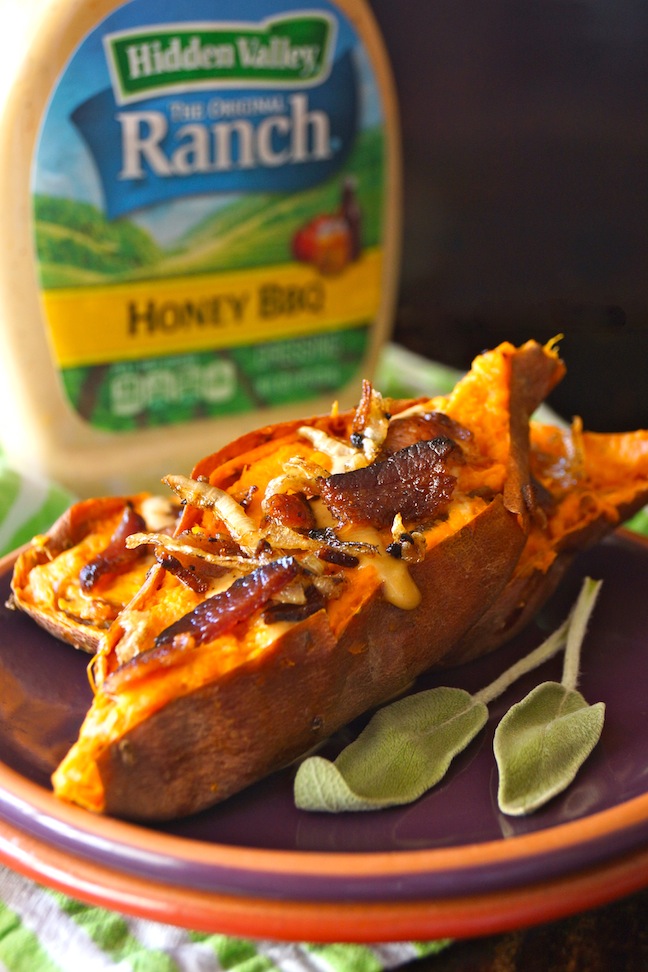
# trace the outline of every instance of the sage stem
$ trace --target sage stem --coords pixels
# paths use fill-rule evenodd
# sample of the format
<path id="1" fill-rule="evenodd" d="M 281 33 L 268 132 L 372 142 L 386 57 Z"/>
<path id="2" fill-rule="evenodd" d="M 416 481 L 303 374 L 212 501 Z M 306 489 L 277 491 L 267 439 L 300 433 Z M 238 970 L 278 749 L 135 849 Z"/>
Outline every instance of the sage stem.
<path id="1" fill-rule="evenodd" d="M 576 690 L 579 675 L 581 646 L 583 642 L 588 622 L 602 584 L 601 580 L 596 581 L 591 578 L 587 577 L 583 584 L 578 598 L 572 612 L 567 638 L 563 666 L 562 685 L 569 690 Z"/>
<path id="2" fill-rule="evenodd" d="M 488 704 L 501 695 L 511 685 L 518 679 L 554 656 L 565 646 L 570 622 L 568 617 L 544 642 L 526 656 L 519 660 L 489 685 L 473 694 L 475 700 Z"/>
<path id="3" fill-rule="evenodd" d="M 515 681 L 555 655 L 565 646 L 562 684 L 568 689 L 574 689 L 578 680 L 580 653 L 588 622 L 602 583 L 586 576 L 583 582 L 578 598 L 566 620 L 543 642 L 535 649 L 504 672 L 493 682 L 473 695 L 474 699 L 487 705 L 506 691 Z"/>

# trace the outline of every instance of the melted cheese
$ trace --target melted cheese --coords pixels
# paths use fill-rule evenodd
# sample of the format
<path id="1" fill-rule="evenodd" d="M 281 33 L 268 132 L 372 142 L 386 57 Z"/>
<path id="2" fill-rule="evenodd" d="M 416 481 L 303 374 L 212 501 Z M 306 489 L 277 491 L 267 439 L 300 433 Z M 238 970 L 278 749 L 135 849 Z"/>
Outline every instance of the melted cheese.
<path id="1" fill-rule="evenodd" d="M 384 598 L 397 607 L 406 610 L 410 610 L 418 606 L 420 602 L 420 593 L 411 577 L 408 566 L 405 561 L 393 557 L 386 552 L 385 546 L 378 531 L 370 527 L 356 527 L 343 531 L 345 540 L 356 542 L 372 544 L 377 548 L 377 554 L 373 556 L 361 555 L 360 559 L 362 566 L 369 566 L 375 570 L 381 584 Z"/>
<path id="2" fill-rule="evenodd" d="M 360 554 L 361 567 L 375 572 L 380 583 L 383 587 L 383 594 L 386 600 L 405 610 L 413 609 L 420 601 L 420 594 L 411 577 L 406 563 L 391 556 L 386 552 L 385 544 L 378 531 L 370 527 L 348 527 L 339 533 L 346 542 L 371 544 L 377 551 L 375 555 Z M 316 500 L 311 504 L 316 516 L 318 528 L 334 527 L 335 522 L 329 510 L 321 500 Z M 349 573 L 349 582 L 353 587 L 353 569 Z M 334 602 L 328 608 L 337 613 Z"/>

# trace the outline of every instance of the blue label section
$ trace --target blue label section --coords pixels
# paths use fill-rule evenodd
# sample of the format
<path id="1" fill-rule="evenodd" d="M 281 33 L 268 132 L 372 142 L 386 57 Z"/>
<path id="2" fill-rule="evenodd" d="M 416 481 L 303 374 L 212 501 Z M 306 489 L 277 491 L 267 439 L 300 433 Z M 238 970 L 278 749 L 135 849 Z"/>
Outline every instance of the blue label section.
<path id="1" fill-rule="evenodd" d="M 358 129 L 358 96 L 356 74 L 348 51 L 335 63 L 327 81 L 318 87 L 304 89 L 216 90 L 174 94 L 125 107 L 117 106 L 111 90 L 105 90 L 81 104 L 70 116 L 87 145 L 99 173 L 107 216 L 111 219 L 160 202 L 209 193 L 296 191 L 313 187 L 338 171 L 346 162 Z"/>

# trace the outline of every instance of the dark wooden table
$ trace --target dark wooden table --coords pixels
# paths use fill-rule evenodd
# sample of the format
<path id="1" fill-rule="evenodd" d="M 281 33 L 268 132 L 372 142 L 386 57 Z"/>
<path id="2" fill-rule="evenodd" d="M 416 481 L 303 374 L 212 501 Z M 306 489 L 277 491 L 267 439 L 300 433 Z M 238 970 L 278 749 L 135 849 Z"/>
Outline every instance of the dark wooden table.
<path id="1" fill-rule="evenodd" d="M 648 889 L 606 906 L 551 923 L 490 937 L 455 942 L 443 953 L 410 963 L 402 972 L 648 972 Z"/>

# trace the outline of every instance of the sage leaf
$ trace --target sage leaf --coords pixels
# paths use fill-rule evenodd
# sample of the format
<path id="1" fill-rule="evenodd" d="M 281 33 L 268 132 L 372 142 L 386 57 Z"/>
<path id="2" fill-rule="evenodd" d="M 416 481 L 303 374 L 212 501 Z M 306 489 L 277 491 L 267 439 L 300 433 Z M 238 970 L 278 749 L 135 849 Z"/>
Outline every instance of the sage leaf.
<path id="1" fill-rule="evenodd" d="M 453 758 L 466 747 L 484 726 L 488 717 L 487 706 L 462 689 L 441 687 L 417 693 L 392 703 L 377 712 L 357 738 L 342 751 L 334 762 L 319 756 L 308 757 L 298 768 L 294 785 L 295 803 L 299 809 L 331 812 L 371 810 L 411 803 L 444 777 Z"/>
<path id="2" fill-rule="evenodd" d="M 364 798 L 353 792 L 336 766 L 331 760 L 315 755 L 306 759 L 298 768 L 294 784 L 294 797 L 297 808 L 302 810 L 336 812 L 380 809 L 388 804 Z"/>
<path id="3" fill-rule="evenodd" d="M 592 738 L 602 727 L 603 710 L 602 705 L 590 707 L 576 691 L 580 648 L 601 583 L 586 577 L 576 603 L 566 620 L 541 644 L 524 658 L 520 659 L 490 684 L 473 695 L 456 688 L 435 688 L 397 701 L 377 712 L 357 739 L 343 750 L 334 762 L 319 756 L 308 757 L 297 770 L 294 787 L 295 803 L 299 809 L 334 812 L 354 810 L 373 810 L 412 802 L 442 779 L 455 756 L 465 748 L 488 720 L 488 704 L 500 695 L 515 681 L 566 648 L 562 685 L 557 685 L 566 704 L 559 718 L 571 717 L 575 698 L 581 700 L 576 709 L 591 709 L 593 713 L 580 713 L 575 732 Z M 502 757 L 506 774 L 507 759 L 512 765 L 514 781 L 520 776 L 516 762 L 517 743 L 507 742 L 504 728 L 505 748 L 515 755 Z M 547 725 L 545 719 L 546 739 L 556 734 L 557 711 L 552 709 Z M 528 812 L 536 806 L 531 798 L 527 810 L 509 812 Z M 507 799 L 501 783 L 502 799 Z"/>
<path id="4" fill-rule="evenodd" d="M 520 702 L 512 706 L 497 726 L 494 738 L 494 752 L 499 771 L 498 800 L 501 811 L 510 815 L 523 815 L 534 811 L 568 787 L 574 779 L 579 769 L 596 745 L 602 732 L 605 709 L 603 702 L 589 705 L 579 692 L 556 682 L 545 682 L 534 689 Z"/>
<path id="5" fill-rule="evenodd" d="M 601 581 L 586 577 L 568 620 L 565 653 L 561 683 L 545 682 L 538 686 L 506 713 L 495 731 L 493 746 L 499 772 L 498 801 L 501 811 L 510 815 L 522 815 L 533 812 L 569 786 L 599 740 L 603 727 L 605 708 L 603 702 L 590 706 L 576 688 L 579 674 L 580 654 L 589 621 L 602 585 Z"/>

